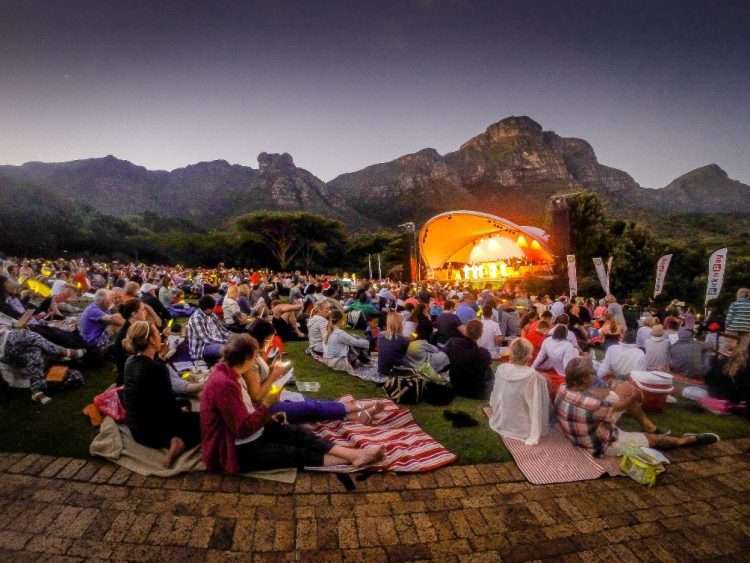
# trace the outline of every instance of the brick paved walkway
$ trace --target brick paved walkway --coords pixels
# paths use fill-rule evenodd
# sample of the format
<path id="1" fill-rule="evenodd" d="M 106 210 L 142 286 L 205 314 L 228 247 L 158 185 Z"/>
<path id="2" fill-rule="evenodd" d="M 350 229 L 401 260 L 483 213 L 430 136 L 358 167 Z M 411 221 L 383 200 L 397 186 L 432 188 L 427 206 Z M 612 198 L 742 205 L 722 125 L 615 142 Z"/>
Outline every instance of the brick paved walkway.
<path id="1" fill-rule="evenodd" d="M 737 440 L 705 448 L 676 451 L 675 462 L 652 490 L 624 478 L 542 487 L 526 483 L 513 463 L 450 467 L 431 474 L 411 476 L 373 475 L 348 494 L 334 475 L 302 474 L 295 485 L 282 485 L 254 480 L 197 473 L 175 479 L 145 478 L 102 462 L 18 454 L 0 454 L 0 557 L 1 561 L 108 559 L 122 560 L 221 561 L 246 560 L 367 561 L 428 559 L 482 561 L 542 559 L 628 561 L 648 560 L 675 561 L 715 558 L 738 560 L 746 558 L 750 545 L 750 457 L 741 453 L 750 446 L 750 440 Z"/>

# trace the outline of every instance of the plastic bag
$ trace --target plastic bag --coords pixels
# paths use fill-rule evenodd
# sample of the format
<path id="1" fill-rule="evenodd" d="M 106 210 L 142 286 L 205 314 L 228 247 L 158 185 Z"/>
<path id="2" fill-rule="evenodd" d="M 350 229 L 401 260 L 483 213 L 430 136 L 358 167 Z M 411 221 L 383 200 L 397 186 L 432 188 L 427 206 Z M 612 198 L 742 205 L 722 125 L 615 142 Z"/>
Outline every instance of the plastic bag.
<path id="1" fill-rule="evenodd" d="M 638 483 L 652 487 L 656 482 L 657 476 L 665 471 L 663 463 L 656 457 L 641 448 L 627 449 L 620 461 L 620 468 L 623 473 L 627 475 Z"/>
<path id="2" fill-rule="evenodd" d="M 103 415 L 109 416 L 118 423 L 123 422 L 126 416 L 126 412 L 118 393 L 124 388 L 121 386 L 119 387 L 111 387 L 94 397 L 93 401 L 96 406 Z"/>

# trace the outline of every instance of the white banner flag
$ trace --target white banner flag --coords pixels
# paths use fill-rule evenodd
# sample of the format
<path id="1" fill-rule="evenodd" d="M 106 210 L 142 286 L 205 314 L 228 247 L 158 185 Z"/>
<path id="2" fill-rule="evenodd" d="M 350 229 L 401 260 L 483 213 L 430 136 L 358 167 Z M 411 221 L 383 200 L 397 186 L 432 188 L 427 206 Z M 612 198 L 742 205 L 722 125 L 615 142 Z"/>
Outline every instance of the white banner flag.
<path id="1" fill-rule="evenodd" d="M 714 252 L 709 259 L 708 278 L 705 303 L 719 296 L 723 283 L 726 266 L 728 248 L 723 248 Z"/>
<path id="2" fill-rule="evenodd" d="M 569 280 L 569 296 L 572 298 L 577 295 L 577 282 L 576 263 L 576 259 L 575 255 L 567 255 L 568 276 Z"/>
<path id="3" fill-rule="evenodd" d="M 662 256 L 658 261 L 656 268 L 656 276 L 654 292 L 654 298 L 655 298 L 662 293 L 665 280 L 672 256 L 672 254 Z"/>
<path id="4" fill-rule="evenodd" d="M 600 257 L 594 257 L 593 260 L 595 267 L 596 273 L 602 287 L 606 294 L 610 294 L 609 281 L 609 276 L 607 272 L 602 258 Z M 609 262 L 611 266 L 611 258 Z"/>

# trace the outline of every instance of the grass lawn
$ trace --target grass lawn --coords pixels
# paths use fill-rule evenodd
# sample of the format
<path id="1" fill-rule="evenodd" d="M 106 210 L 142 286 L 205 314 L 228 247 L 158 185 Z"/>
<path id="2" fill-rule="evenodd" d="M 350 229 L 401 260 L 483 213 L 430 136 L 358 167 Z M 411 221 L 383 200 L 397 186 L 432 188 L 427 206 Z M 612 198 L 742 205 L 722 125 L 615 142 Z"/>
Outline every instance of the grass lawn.
<path id="1" fill-rule="evenodd" d="M 83 388 L 54 395 L 52 403 L 45 407 L 31 403 L 28 390 L 11 390 L 10 400 L 0 404 L 0 451 L 25 452 L 59 456 L 88 457 L 88 447 L 96 432 L 81 412 L 94 396 L 112 383 L 114 376 L 110 366 L 85 371 L 87 382 Z M 489 429 L 481 409 L 483 402 L 458 398 L 449 407 L 435 407 L 423 404 L 410 407 L 421 427 L 459 456 L 459 463 L 466 464 L 506 461 L 512 459 L 498 436 Z M 308 394 L 312 398 L 332 399 L 348 393 L 358 398 L 382 397 L 382 392 L 375 385 L 332 370 L 304 355 L 305 343 L 289 343 L 286 350 L 294 363 L 296 377 L 302 381 L 317 381 L 321 383 L 321 392 Z M 673 433 L 712 431 L 727 439 L 750 436 L 750 422 L 735 416 L 716 416 L 697 409 L 685 401 L 671 406 L 665 412 L 652 417 L 660 427 L 672 429 Z M 456 429 L 441 415 L 446 408 L 465 411 L 481 423 L 476 427 Z M 626 430 L 638 430 L 633 421 L 626 418 L 621 421 Z"/>

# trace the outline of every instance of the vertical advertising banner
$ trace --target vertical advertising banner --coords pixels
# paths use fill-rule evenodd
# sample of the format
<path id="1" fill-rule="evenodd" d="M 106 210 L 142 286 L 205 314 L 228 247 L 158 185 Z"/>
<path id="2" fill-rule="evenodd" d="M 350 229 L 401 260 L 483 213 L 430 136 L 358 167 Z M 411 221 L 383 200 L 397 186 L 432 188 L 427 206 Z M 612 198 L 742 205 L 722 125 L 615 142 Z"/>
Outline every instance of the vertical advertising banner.
<path id="1" fill-rule="evenodd" d="M 669 266 L 673 255 L 669 254 L 663 256 L 658 260 L 656 268 L 656 275 L 654 293 L 654 298 L 655 298 L 662 293 L 664 284 Z"/>
<path id="2" fill-rule="evenodd" d="M 569 284 L 569 294 L 570 298 L 577 296 L 577 281 L 576 264 L 576 260 L 575 255 L 567 255 L 567 261 Z"/>
<path id="3" fill-rule="evenodd" d="M 600 257 L 594 257 L 593 260 L 597 276 L 603 289 L 606 295 L 610 293 L 609 282 L 609 277 L 607 272 L 602 258 Z"/>
<path id="4" fill-rule="evenodd" d="M 707 288 L 706 292 L 705 303 L 719 296 L 723 283 L 726 266 L 728 248 L 723 248 L 714 252 L 709 259 Z"/>

